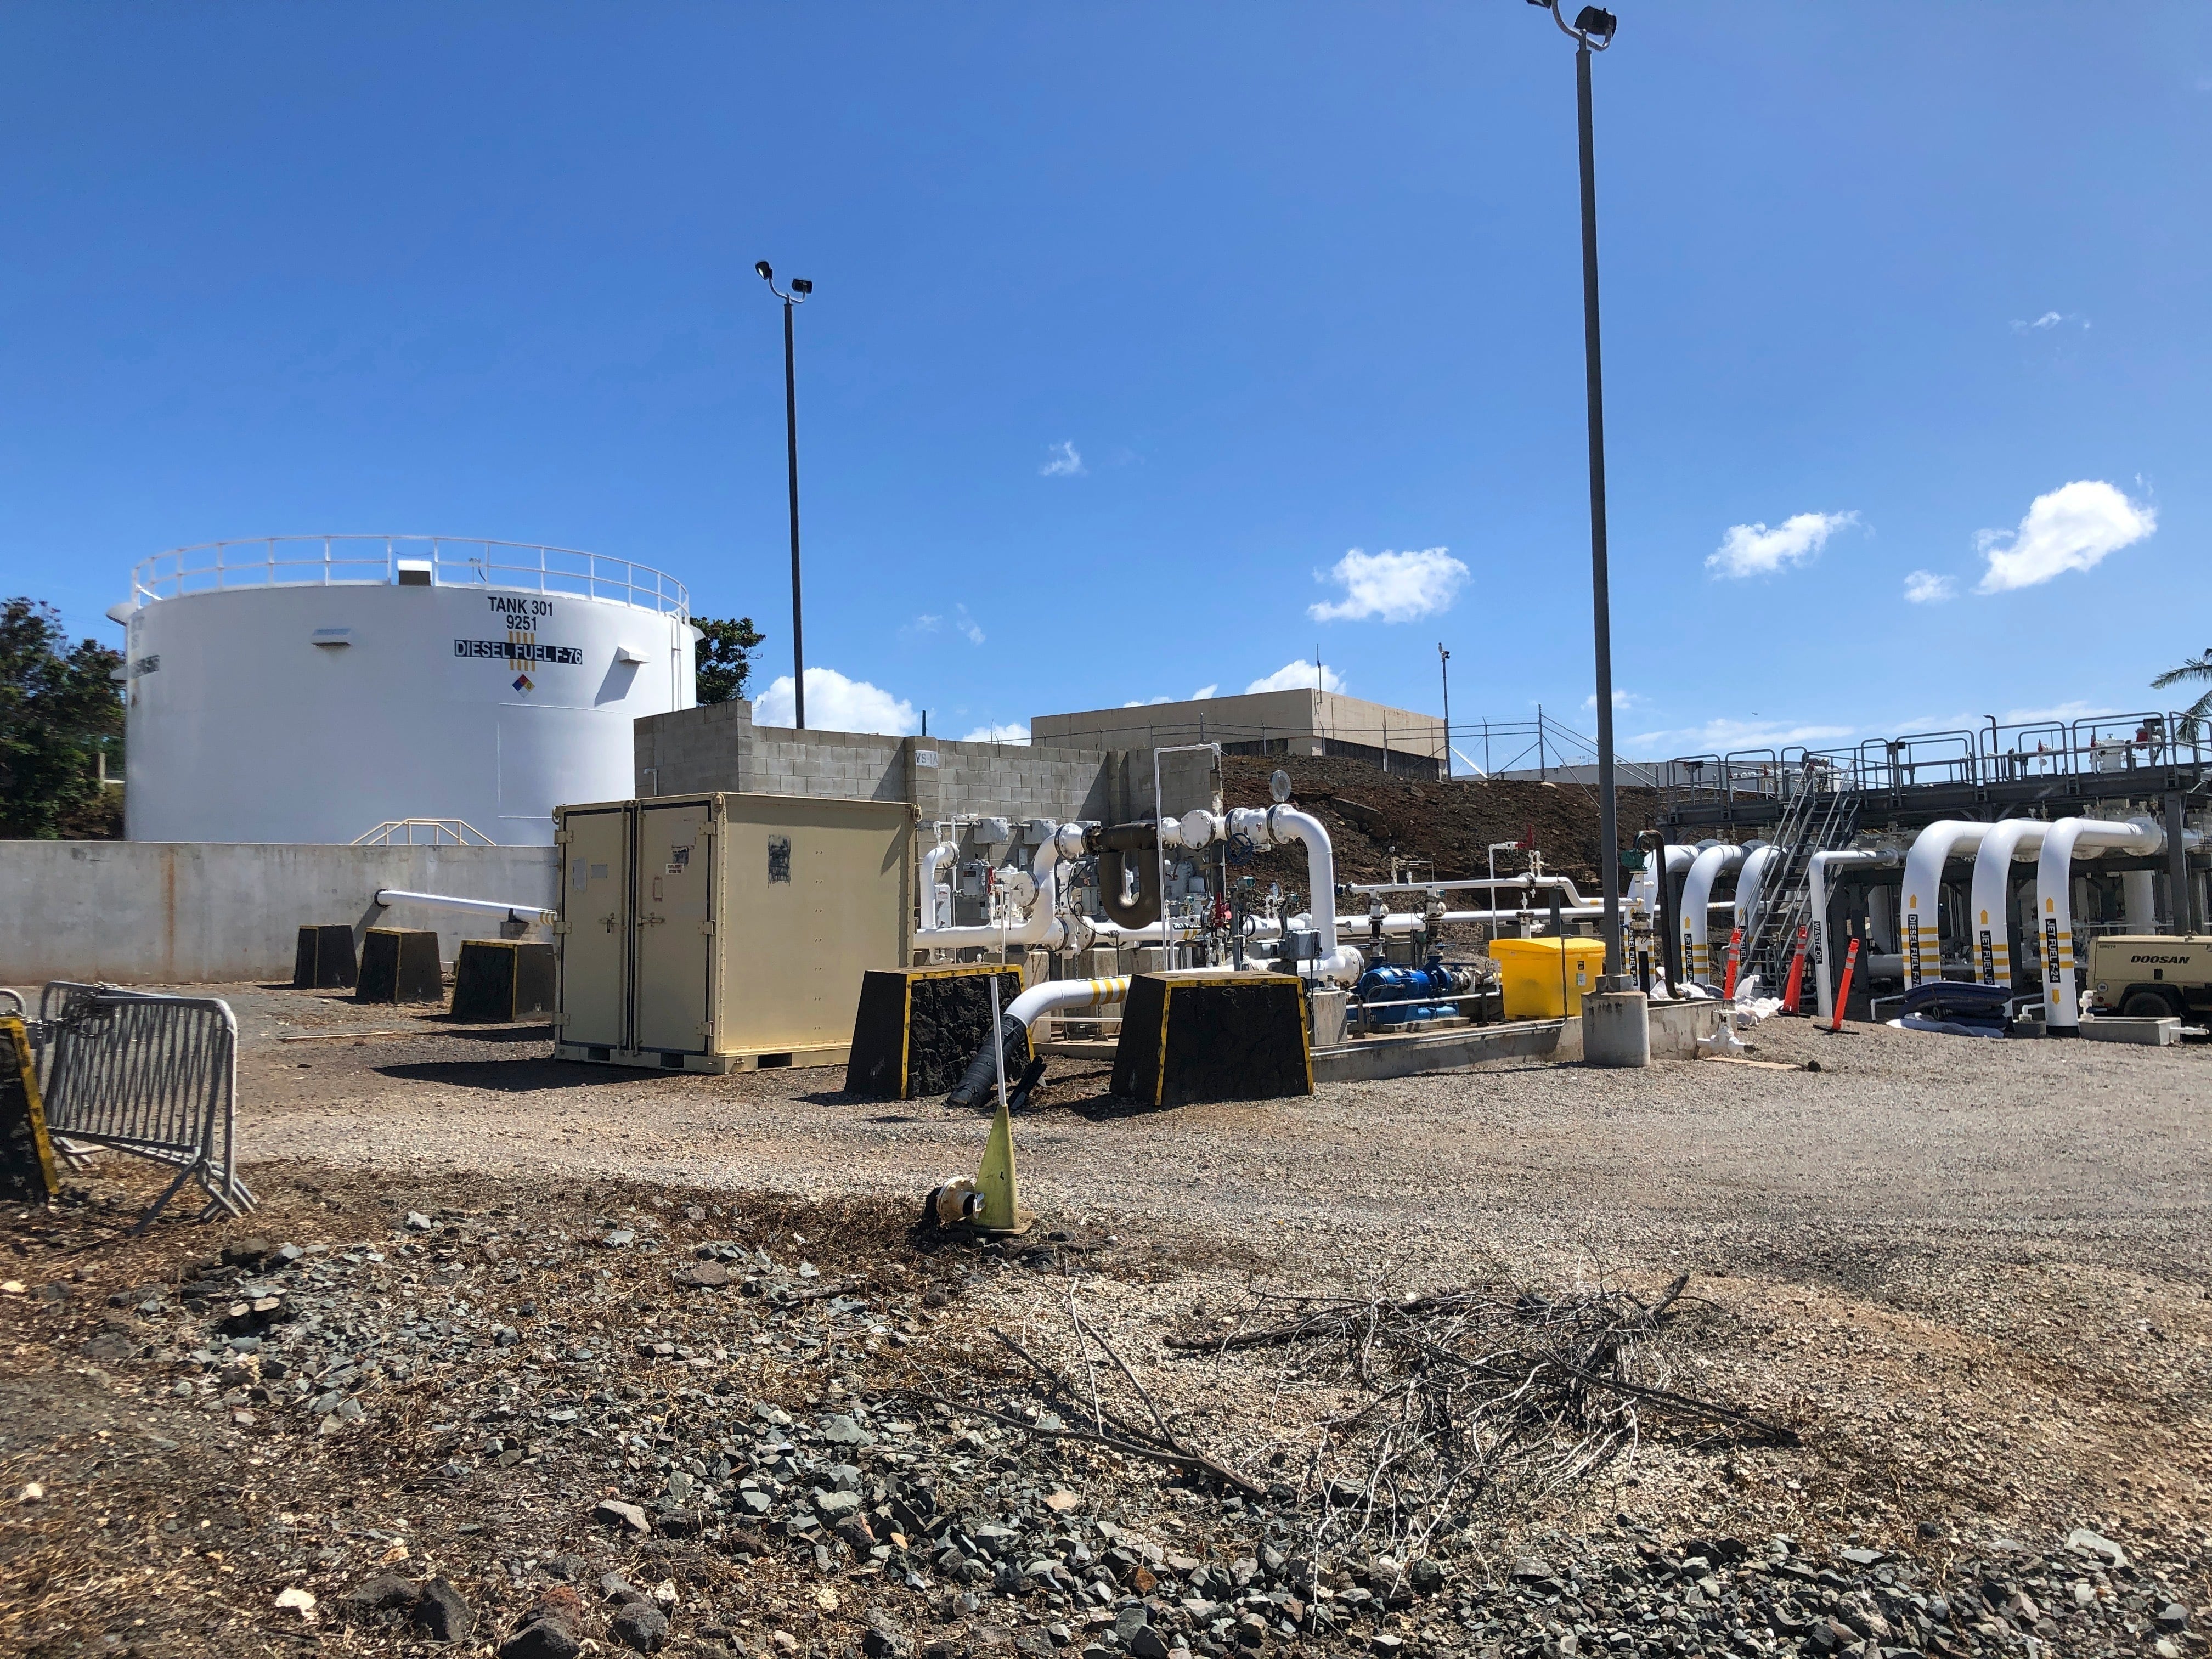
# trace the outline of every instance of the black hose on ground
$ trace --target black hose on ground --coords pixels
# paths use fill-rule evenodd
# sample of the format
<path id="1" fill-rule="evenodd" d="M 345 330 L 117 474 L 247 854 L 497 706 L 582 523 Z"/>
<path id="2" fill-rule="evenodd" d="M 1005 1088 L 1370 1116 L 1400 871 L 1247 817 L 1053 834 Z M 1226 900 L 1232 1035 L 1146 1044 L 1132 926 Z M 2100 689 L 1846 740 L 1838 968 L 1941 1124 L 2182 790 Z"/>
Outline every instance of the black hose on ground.
<path id="1" fill-rule="evenodd" d="M 973 1109 L 994 1103 L 999 1072 L 991 1042 L 987 1038 L 976 1053 L 961 1079 L 946 1097 L 946 1104 L 959 1109 Z M 1010 1012 L 1001 1012 L 1000 1037 L 1005 1072 L 1010 1080 L 1019 1077 L 1031 1062 L 1027 1026 Z"/>

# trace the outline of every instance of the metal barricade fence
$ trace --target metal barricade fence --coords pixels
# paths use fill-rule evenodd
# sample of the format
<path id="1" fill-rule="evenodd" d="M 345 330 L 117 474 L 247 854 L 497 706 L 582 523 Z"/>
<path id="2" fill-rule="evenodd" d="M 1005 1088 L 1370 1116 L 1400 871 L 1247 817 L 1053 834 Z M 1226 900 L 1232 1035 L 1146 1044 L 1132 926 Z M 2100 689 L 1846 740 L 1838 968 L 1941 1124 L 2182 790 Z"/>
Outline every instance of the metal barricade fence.
<path id="1" fill-rule="evenodd" d="M 43 1090 L 48 1131 L 61 1140 L 124 1152 L 178 1167 L 178 1176 L 141 1218 L 137 1229 L 144 1229 L 189 1179 L 197 1179 L 209 1197 L 200 1219 L 222 1211 L 242 1215 L 258 1202 L 234 1168 L 237 1026 L 231 1009 L 219 1000 L 131 992 L 116 988 L 55 981 L 44 988 L 40 1011 L 46 1037 Z"/>

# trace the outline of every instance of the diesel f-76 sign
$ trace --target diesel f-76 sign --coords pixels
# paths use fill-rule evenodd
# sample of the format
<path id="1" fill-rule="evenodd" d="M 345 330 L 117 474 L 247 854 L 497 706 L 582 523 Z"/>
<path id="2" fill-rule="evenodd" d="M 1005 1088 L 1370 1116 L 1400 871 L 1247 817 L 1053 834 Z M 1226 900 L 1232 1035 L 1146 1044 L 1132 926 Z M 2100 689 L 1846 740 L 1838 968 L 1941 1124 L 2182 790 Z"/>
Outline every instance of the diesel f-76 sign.
<path id="1" fill-rule="evenodd" d="M 455 655 L 459 658 L 486 659 L 525 663 L 548 663 L 580 666 L 584 657 L 580 648 L 545 645 L 531 640 L 508 641 L 455 640 L 453 643 Z"/>

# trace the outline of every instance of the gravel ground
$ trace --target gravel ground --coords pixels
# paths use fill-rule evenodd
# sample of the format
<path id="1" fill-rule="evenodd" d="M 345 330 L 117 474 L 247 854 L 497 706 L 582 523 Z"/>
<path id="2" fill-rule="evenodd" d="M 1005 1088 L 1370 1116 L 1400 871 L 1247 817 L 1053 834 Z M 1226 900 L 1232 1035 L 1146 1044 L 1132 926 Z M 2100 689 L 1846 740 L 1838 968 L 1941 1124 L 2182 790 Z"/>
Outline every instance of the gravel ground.
<path id="1" fill-rule="evenodd" d="M 241 1147 L 268 1208 L 250 1223 L 117 1240 L 110 1176 L 59 1220 L 15 1222 L 0 1474 L 52 1492 L 0 1522 L 0 1567 L 34 1608 L 35 1650 L 163 1651 L 283 1650 L 307 1636 L 345 1651 L 419 1638 L 423 1595 L 373 1617 L 335 1611 L 406 1529 L 338 1515 L 340 1491 L 442 1534 L 433 1560 L 481 1616 L 477 1645 L 507 1641 L 550 1581 L 534 1564 L 573 1553 L 599 1571 L 659 1574 L 673 1550 L 696 1572 L 659 1605 L 680 1647 L 981 1650 L 1001 1640 L 1160 1657 L 1178 1645 L 1522 1652 L 1928 1650 L 2197 1651 L 2211 1591 L 2205 1135 L 2212 1051 L 1969 1040 L 1775 1022 L 1753 1033 L 1755 1056 L 1793 1069 L 1677 1063 L 1630 1075 L 1508 1060 L 1443 1077 L 1326 1088 L 1312 1101 L 1137 1113 L 1105 1097 L 1102 1067 L 1059 1067 L 1018 1133 L 1024 1197 L 1064 1238 L 1024 1257 L 990 1252 L 952 1267 L 904 1232 L 921 1192 L 974 1166 L 982 1125 L 932 1104 L 849 1101 L 830 1071 L 698 1078 L 565 1066 L 542 1058 L 543 1028 L 462 1028 L 298 992 L 223 987 L 241 1017 Z M 1436 1547 L 1445 1580 L 1405 1601 L 1409 1567 L 1304 1540 L 1304 1497 L 1241 1506 L 1180 1476 L 901 1404 L 895 1387 L 998 1384 L 994 1329 L 1073 1365 L 1075 1304 L 1194 1447 L 1268 1485 L 1307 1464 L 1344 1401 L 1275 1356 L 1181 1356 L 1167 1335 L 1238 1327 L 1259 1290 L 1395 1295 L 1451 1285 L 1660 1287 L 1687 1271 L 1692 1288 L 1662 1354 L 1672 1387 L 1790 1425 L 1796 1446 L 1673 1430 L 1652 1418 L 1638 1449 L 1568 1488 L 1472 1513 Z M 1106 1564 L 1115 1593 L 999 1583 L 1000 1549 L 917 1552 L 911 1503 L 894 1560 L 773 1531 L 737 1547 L 738 1480 L 796 1488 L 833 1470 L 827 1416 L 917 1422 L 921 1465 L 970 1544 L 988 1508 L 1022 1549 Z M 702 1291 L 673 1273 L 722 1237 L 768 1250 L 787 1295 L 800 1267 L 874 1275 L 848 1310 Z M 135 1591 L 116 1549 L 210 1507 L 222 1491 L 253 1547 L 193 1553 Z M 589 1519 L 603 1495 L 659 1515 L 675 1473 L 716 1491 L 697 1528 L 628 1537 Z M 269 1328 L 277 1377 L 236 1357 L 232 1298 L 257 1288 L 317 1304 Z M 554 1389 L 576 1416 L 488 1451 L 501 1411 L 543 1413 Z M 174 1443 L 166 1471 L 98 1455 L 101 1439 L 151 1433 Z M 202 1273 L 209 1250 L 251 1234 L 302 1253 Z M 1192 1565 L 1139 1580 L 1100 1522 Z M 865 1466 L 859 1490 L 889 1531 L 892 1473 Z M 326 1603 L 319 1626 L 273 1607 L 286 1583 Z M 656 1415 L 644 1449 L 580 1442 Z M 791 1452 L 771 1451 L 760 1407 L 793 1416 Z M 1236 1574 L 1263 1549 L 1326 1565 Z M 617 1601 L 590 1609 L 584 1638 L 614 1642 Z M 713 1413 L 668 1409 L 678 1368 Z M 1159 1638 L 1120 1629 L 1133 1597 Z M 624 1229 L 654 1248 L 635 1253 L 598 1242 Z"/>

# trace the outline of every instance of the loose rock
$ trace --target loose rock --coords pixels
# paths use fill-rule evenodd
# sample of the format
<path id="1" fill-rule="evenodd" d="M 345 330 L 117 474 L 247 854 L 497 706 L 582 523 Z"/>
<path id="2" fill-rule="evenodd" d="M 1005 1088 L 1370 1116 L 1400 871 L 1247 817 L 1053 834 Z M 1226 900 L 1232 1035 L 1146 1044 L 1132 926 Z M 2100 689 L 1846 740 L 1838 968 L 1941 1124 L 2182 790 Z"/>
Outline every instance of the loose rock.
<path id="1" fill-rule="evenodd" d="M 609 1626 L 610 1634 L 617 1641 L 639 1652 L 650 1653 L 658 1651 L 666 1642 L 670 1627 L 665 1616 L 647 1599 L 625 1604 Z"/>

